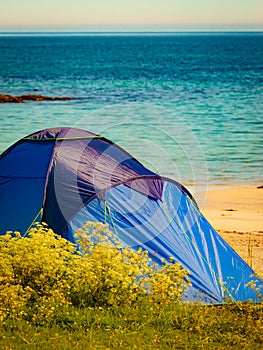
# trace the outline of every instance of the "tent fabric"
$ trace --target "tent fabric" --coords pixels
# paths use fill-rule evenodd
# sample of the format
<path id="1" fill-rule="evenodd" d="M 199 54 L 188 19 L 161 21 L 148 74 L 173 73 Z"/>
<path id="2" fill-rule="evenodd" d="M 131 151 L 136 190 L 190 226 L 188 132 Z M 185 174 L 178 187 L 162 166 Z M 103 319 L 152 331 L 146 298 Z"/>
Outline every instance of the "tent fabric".
<path id="1" fill-rule="evenodd" d="M 194 199 L 186 188 L 175 181 L 160 176 L 150 171 L 128 153 L 117 145 L 103 137 L 80 129 L 64 128 L 55 128 L 39 131 L 20 140 L 2 154 L 0 160 L 0 234 L 4 234 L 7 230 L 16 230 L 24 234 L 35 221 L 44 221 L 57 233 L 75 243 L 74 232 L 88 221 L 98 221 L 108 223 L 111 230 L 116 233 L 124 244 L 135 249 L 141 247 L 149 251 L 149 255 L 158 265 L 162 264 L 161 259 L 168 261 L 171 256 L 190 272 L 191 286 L 184 295 L 185 300 L 196 300 L 209 303 L 221 303 L 228 299 L 234 301 L 259 300 L 254 291 L 246 284 L 255 279 L 253 271 L 213 228 L 200 212 Z M 255 286 L 260 287 L 263 282 L 258 278 Z"/>
<path id="2" fill-rule="evenodd" d="M 192 287 L 187 291 L 186 298 L 196 298 L 204 301 L 221 303 L 226 298 L 230 300 L 243 300 L 254 299 L 255 293 L 249 288 L 244 288 L 253 271 L 221 237 L 201 214 L 190 198 L 181 192 L 179 188 L 169 181 L 164 181 L 164 190 L 161 200 L 154 200 L 128 187 L 124 184 L 111 188 L 106 194 L 106 202 L 94 197 L 69 223 L 67 230 L 64 234 L 71 240 L 76 229 L 84 224 L 87 220 L 105 222 L 109 224 L 110 229 L 118 235 L 124 245 L 137 249 L 141 247 L 149 251 L 150 255 L 157 264 L 161 265 L 164 258 L 168 263 L 170 257 L 180 262 L 191 274 Z M 105 202 L 106 204 L 106 218 L 105 215 Z"/>

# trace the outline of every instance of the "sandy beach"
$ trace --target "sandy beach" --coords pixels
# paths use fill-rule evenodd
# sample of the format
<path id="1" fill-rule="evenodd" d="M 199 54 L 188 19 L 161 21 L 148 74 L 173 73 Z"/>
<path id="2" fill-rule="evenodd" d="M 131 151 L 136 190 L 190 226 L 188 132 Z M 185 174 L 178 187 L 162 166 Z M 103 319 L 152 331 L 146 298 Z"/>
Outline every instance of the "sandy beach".
<path id="1" fill-rule="evenodd" d="M 256 186 L 236 186 L 232 187 L 218 186 L 206 192 L 196 194 L 195 196 L 200 204 L 200 208 L 202 212 L 212 225 L 237 252 L 244 260 L 248 262 L 257 273 L 263 276 L 263 188 L 258 188 Z"/>

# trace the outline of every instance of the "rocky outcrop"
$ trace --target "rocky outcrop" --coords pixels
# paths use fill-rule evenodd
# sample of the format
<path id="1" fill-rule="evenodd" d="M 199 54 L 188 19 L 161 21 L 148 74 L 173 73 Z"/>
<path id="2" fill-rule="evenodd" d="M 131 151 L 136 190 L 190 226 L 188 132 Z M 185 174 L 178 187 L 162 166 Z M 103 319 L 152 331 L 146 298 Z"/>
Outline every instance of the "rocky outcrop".
<path id="1" fill-rule="evenodd" d="M 73 98 L 67 97 L 55 97 L 45 96 L 37 94 L 27 94 L 19 96 L 15 96 L 4 94 L 0 94 L 0 103 L 23 103 L 26 101 L 62 101 L 73 100 Z"/>

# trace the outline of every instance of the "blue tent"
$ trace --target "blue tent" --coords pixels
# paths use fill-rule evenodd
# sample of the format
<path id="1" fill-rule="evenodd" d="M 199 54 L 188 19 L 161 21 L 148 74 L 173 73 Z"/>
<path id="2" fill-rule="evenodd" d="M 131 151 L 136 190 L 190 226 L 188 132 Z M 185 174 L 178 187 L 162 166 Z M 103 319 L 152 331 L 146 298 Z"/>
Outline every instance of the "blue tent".
<path id="1" fill-rule="evenodd" d="M 74 230 L 82 226 L 88 221 L 98 221 L 108 223 L 111 230 L 119 236 L 123 243 L 137 249 L 141 247 L 149 251 L 150 256 L 160 265 L 163 258 L 168 261 L 171 256 L 190 272 L 191 285 L 184 297 L 188 300 L 197 300 L 210 303 L 222 303 L 227 299 L 239 301 L 258 301 L 258 297 L 253 289 L 245 285 L 255 279 L 253 271 L 213 228 L 201 213 L 194 199 L 185 187 L 170 179 L 162 177 L 150 171 L 128 153 L 114 143 L 103 137 L 83 130 L 68 128 L 54 128 L 37 132 L 20 140 L 2 154 L 0 160 L 0 235 L 9 230 L 16 230 L 25 234 L 35 221 L 44 221 L 57 233 L 74 243 Z M 262 286 L 262 281 L 257 279 L 256 286 Z"/>

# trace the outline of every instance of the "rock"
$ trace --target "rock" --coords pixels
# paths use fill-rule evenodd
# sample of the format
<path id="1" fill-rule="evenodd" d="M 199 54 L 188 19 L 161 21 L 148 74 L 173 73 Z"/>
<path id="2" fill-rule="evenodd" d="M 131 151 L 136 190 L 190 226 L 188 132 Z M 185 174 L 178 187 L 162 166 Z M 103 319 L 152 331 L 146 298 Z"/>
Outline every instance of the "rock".
<path id="1" fill-rule="evenodd" d="M 21 98 L 25 101 L 29 100 L 34 101 L 42 101 L 46 100 L 51 101 L 61 101 L 72 100 L 72 98 L 66 97 L 53 97 L 40 95 L 26 94 L 27 95 L 22 95 Z"/>
<path id="2" fill-rule="evenodd" d="M 0 103 L 22 103 L 24 102 L 22 98 L 18 96 L 13 96 L 4 94 L 0 94 Z"/>
<path id="3" fill-rule="evenodd" d="M 0 94 L 0 103 L 23 103 L 26 101 L 62 101 L 73 100 L 73 98 L 67 97 L 55 97 L 45 96 L 37 94 L 27 94 L 20 96 L 15 96 L 4 94 Z"/>

